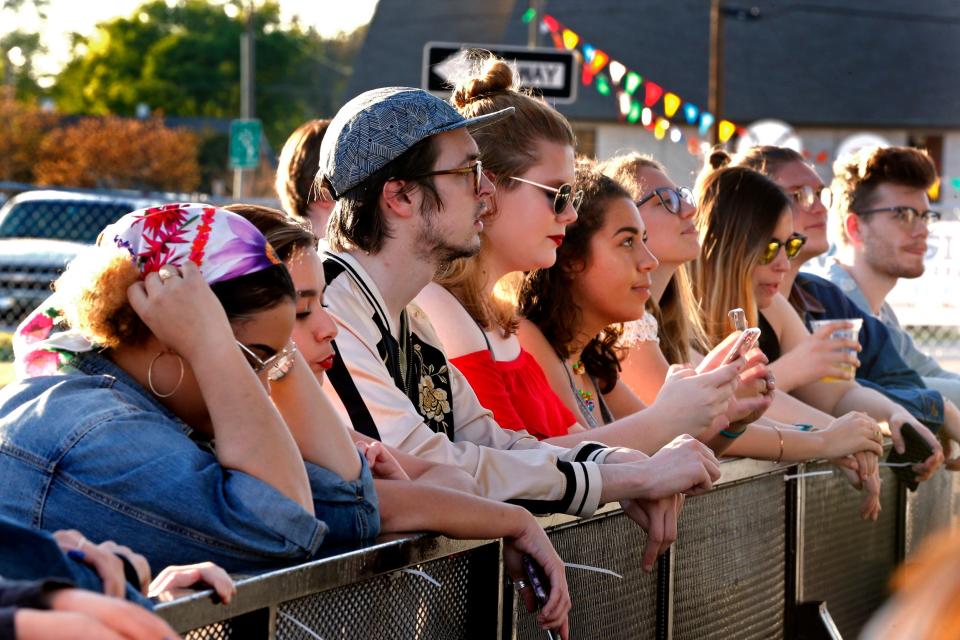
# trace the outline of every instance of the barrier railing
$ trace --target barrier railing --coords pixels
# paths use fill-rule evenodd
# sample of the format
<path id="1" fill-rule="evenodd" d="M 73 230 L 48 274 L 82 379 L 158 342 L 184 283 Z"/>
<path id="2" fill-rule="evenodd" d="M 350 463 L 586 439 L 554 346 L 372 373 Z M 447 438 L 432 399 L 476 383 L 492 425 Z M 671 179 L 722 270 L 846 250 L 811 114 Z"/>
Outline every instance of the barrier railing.
<path id="1" fill-rule="evenodd" d="M 786 468 L 759 461 L 734 460 L 722 463 L 723 476 L 714 492 L 685 501 L 677 542 L 648 575 L 640 566 L 645 534 L 614 504 L 586 521 L 560 515 L 541 519 L 558 551 L 566 562 L 611 570 L 623 578 L 576 568 L 567 571 L 572 597 L 571 636 L 579 638 L 714 638 L 761 639 L 803 637 L 805 602 L 825 602 L 842 636 L 852 639 L 886 596 L 886 581 L 896 564 L 934 530 L 950 525 L 960 511 L 960 475 L 942 471 L 909 495 L 885 468 L 881 515 L 876 523 L 860 521 L 857 509 L 862 496 L 837 475 L 804 475 L 831 468 L 824 462 Z M 186 637 L 195 640 L 265 638 L 342 640 L 357 638 L 543 638 L 533 616 L 525 612 L 504 575 L 500 541 L 458 541 L 428 535 L 387 541 L 367 548 L 240 581 L 231 605 L 213 605 L 208 591 L 158 606 L 158 612 Z M 784 481 L 784 472 L 802 477 Z"/>

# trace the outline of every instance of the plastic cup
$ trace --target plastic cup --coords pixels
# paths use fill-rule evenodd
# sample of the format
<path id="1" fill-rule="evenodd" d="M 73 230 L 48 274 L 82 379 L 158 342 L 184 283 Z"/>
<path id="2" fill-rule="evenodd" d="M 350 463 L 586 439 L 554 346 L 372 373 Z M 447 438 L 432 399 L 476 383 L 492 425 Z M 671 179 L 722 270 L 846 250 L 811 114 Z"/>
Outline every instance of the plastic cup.
<path id="1" fill-rule="evenodd" d="M 858 336 L 863 322 L 863 318 L 849 318 L 845 319 L 838 318 L 834 319 L 816 320 L 811 321 L 811 326 L 814 333 L 825 325 L 831 325 L 840 322 L 849 323 L 853 325 L 851 328 L 843 328 L 835 330 L 830 334 L 830 339 L 858 340 Z M 855 366 L 846 363 L 839 365 L 843 370 L 848 371 L 852 380 L 855 373 Z M 823 381 L 830 382 L 843 381 L 843 379 L 829 376 L 821 379 Z M 856 355 L 856 350 L 844 350 L 847 352 Z"/>

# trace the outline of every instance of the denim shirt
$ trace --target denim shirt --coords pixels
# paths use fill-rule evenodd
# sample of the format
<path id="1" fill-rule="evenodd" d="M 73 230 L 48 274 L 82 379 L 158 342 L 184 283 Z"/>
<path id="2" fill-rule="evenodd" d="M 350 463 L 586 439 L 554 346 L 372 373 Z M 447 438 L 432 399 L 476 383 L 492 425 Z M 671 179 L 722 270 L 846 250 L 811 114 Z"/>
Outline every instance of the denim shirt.
<path id="1" fill-rule="evenodd" d="M 26 525 L 47 530 L 76 528 L 93 541 L 112 539 L 146 556 L 156 572 L 168 565 L 212 561 L 232 572 L 253 572 L 304 561 L 328 552 L 329 547 L 375 538 L 379 530 L 379 512 L 371 474 L 364 461 L 359 479 L 348 482 L 320 466 L 305 464 L 314 498 L 316 517 L 271 486 L 243 472 L 221 466 L 208 443 L 199 442 L 190 428 L 162 405 L 126 373 L 103 356 L 88 353 L 75 360 L 76 371 L 70 374 L 32 378 L 8 386 L 0 392 L 0 476 L 5 481 L 0 497 L 0 514 Z"/>
<path id="2" fill-rule="evenodd" d="M 809 273 L 798 273 L 790 299 L 809 329 L 811 320 L 822 319 L 862 318 L 864 322 L 858 335 L 862 350 L 858 355 L 861 364 L 856 373 L 857 382 L 863 386 L 874 389 L 903 406 L 914 416 L 935 431 L 943 424 L 943 397 L 938 391 L 926 388 L 920 376 L 904 362 L 891 340 L 887 327 L 879 320 L 862 309 L 836 285 L 825 279 Z M 801 292 L 819 303 L 819 309 L 810 304 L 798 309 L 797 299 L 805 296 L 793 295 Z"/>

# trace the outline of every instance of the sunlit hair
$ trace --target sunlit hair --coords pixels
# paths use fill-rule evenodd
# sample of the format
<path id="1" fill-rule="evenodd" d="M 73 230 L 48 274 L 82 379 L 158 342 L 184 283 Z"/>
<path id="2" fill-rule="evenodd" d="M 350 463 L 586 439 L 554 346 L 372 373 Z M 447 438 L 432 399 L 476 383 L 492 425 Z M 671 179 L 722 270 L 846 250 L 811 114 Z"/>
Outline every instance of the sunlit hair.
<path id="1" fill-rule="evenodd" d="M 660 349 L 669 363 L 691 362 L 690 344 L 706 344 L 700 305 L 694 294 L 688 265 L 681 265 L 674 273 L 666 287 L 659 303 L 651 298 L 647 304 L 647 309 L 659 323 L 658 333 Z M 633 200 L 637 201 L 648 194 L 652 185 L 646 184 L 642 175 L 645 169 L 660 171 L 666 175 L 666 170 L 662 164 L 648 155 L 634 152 L 609 159 L 599 165 L 599 170 L 625 187 Z"/>
<path id="2" fill-rule="evenodd" d="M 845 228 L 845 219 L 852 212 L 858 212 L 874 207 L 876 191 L 879 185 L 887 183 L 915 189 L 928 190 L 937 180 L 936 168 L 927 151 L 908 147 L 868 147 L 837 160 L 833 165 L 834 176 L 831 188 L 833 192 L 833 210 L 839 225 L 837 236 L 839 241 L 845 244 L 849 243 Z"/>
<path id="3" fill-rule="evenodd" d="M 316 119 L 304 123 L 293 132 L 285 143 L 280 154 L 275 183 L 275 188 L 282 207 L 288 213 L 301 219 L 309 219 L 309 204 L 320 197 L 315 188 L 315 181 L 319 165 L 319 151 L 325 133 L 330 123 L 330 119 Z"/>
<path id="4" fill-rule="evenodd" d="M 136 313 L 128 300 L 127 289 L 141 278 L 141 273 L 131 260 L 129 251 L 108 245 L 90 247 L 76 257 L 53 285 L 57 303 L 63 308 L 66 324 L 100 347 L 114 348 L 141 345 L 151 334 L 147 326 Z M 295 291 L 288 272 L 283 265 L 276 264 L 264 269 L 210 285 L 231 322 L 243 321 L 253 314 L 273 308 L 285 301 L 295 300 Z"/>
<path id="5" fill-rule="evenodd" d="M 629 193 L 616 181 L 600 173 L 592 161 L 579 159 L 576 169 L 576 188 L 583 190 L 584 196 L 576 221 L 567 227 L 564 242 L 558 250 L 556 263 L 551 268 L 532 271 L 525 276 L 519 291 L 519 307 L 521 315 L 536 325 L 563 360 L 573 356 L 582 320 L 582 310 L 574 295 L 573 283 L 579 273 L 588 270 L 592 257 L 590 251 L 591 240 L 603 226 L 610 203 L 620 198 L 630 199 Z M 580 358 L 587 372 L 598 380 L 600 392 L 607 393 L 613 389 L 619 376 L 620 366 L 620 355 L 617 343 L 622 334 L 622 324 L 608 326 L 583 347 Z"/>
<path id="6" fill-rule="evenodd" d="M 701 301 L 707 344 L 699 346 L 704 352 L 719 342 L 730 330 L 727 313 L 732 308 L 741 307 L 746 311 L 749 326 L 757 326 L 758 314 L 751 277 L 765 246 L 770 240 L 782 216 L 789 215 L 790 200 L 780 187 L 763 175 L 747 167 L 728 167 L 730 158 L 724 151 L 713 151 L 708 159 L 708 163 L 698 179 L 698 204 L 696 218 L 701 244 L 701 252 L 692 269 L 695 296 Z"/>
<path id="7" fill-rule="evenodd" d="M 512 68 L 505 62 L 488 53 L 466 52 L 459 62 L 468 72 L 457 83 L 451 100 L 460 113 L 469 118 L 511 107 L 515 109 L 513 116 L 479 128 L 471 132 L 479 147 L 484 168 L 489 174 L 499 192 L 510 191 L 519 187 L 519 182 L 509 180 L 510 176 L 521 176 L 541 160 L 537 152 L 537 143 L 543 141 L 574 147 L 575 137 L 569 122 L 558 112 L 542 100 L 522 90 Z M 454 294 L 476 322 L 487 331 L 496 327 L 506 336 L 515 332 L 518 324 L 513 288 L 509 280 L 500 284 L 496 295 L 490 299 L 483 294 L 483 257 L 490 249 L 485 235 L 481 233 L 481 249 L 476 257 L 460 259 L 442 267 L 434 279 Z M 495 193 L 487 218 L 498 216 L 497 198 Z"/>
<path id="8" fill-rule="evenodd" d="M 317 248 L 317 239 L 306 222 L 295 219 L 276 209 L 254 204 L 234 204 L 223 207 L 247 219 L 262 233 L 273 248 L 280 260 L 285 263 L 289 261 L 297 251 Z"/>
<path id="9" fill-rule="evenodd" d="M 731 161 L 730 166 L 741 166 L 749 168 L 772 178 L 785 166 L 797 162 L 806 164 L 806 161 L 800 153 L 790 148 L 767 145 L 753 146 L 734 156 Z"/>

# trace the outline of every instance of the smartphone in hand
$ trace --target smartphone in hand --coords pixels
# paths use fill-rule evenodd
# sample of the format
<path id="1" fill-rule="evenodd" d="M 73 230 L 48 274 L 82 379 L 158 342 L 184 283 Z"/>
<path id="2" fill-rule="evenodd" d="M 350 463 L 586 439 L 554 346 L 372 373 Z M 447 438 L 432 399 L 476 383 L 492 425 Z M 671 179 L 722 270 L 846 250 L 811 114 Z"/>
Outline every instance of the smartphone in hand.
<path id="1" fill-rule="evenodd" d="M 539 608 L 543 607 L 549 599 L 549 584 L 538 563 L 530 555 L 524 555 L 522 560 L 529 584 L 534 593 Z M 547 636 L 552 640 L 556 640 L 557 636 L 552 630 L 546 629 Z"/>
<path id="2" fill-rule="evenodd" d="M 754 347 L 761 334 L 760 328 L 747 328 L 741 333 L 723 361 L 721 365 L 726 365 L 731 363 L 739 357 L 744 356 Z"/>
<path id="3" fill-rule="evenodd" d="M 890 450 L 887 459 L 888 463 L 919 463 L 925 461 L 933 454 L 933 450 L 929 443 L 921 436 L 911 424 L 903 424 L 900 431 L 905 444 L 905 451 L 901 454 L 894 449 Z M 903 482 L 910 491 L 916 491 L 918 486 L 917 473 L 909 466 L 904 467 L 892 467 L 891 471 Z"/>

